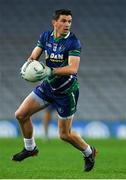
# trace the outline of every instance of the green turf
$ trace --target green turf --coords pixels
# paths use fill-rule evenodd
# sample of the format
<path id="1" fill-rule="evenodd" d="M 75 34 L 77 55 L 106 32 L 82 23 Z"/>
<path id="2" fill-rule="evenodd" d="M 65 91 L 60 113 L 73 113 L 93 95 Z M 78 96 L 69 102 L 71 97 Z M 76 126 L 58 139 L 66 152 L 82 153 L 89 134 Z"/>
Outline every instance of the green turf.
<path id="1" fill-rule="evenodd" d="M 17 152 L 21 150 L 23 143 L 21 137 L 16 139 L 0 139 L 0 179 L 39 179 L 96 179 L 120 179 L 126 178 L 126 144 L 125 140 L 110 139 L 108 140 L 88 140 L 88 142 L 94 145 L 98 148 L 99 152 L 96 159 L 96 163 L 95 167 L 92 171 L 88 173 L 83 171 L 83 161 L 81 153 L 75 149 L 70 145 L 60 140 L 50 140 L 50 142 L 42 142 L 42 140 L 38 139 L 36 141 L 40 151 L 38 156 L 33 158 L 30 157 L 22 162 L 15 162 L 11 161 L 12 154 Z"/>

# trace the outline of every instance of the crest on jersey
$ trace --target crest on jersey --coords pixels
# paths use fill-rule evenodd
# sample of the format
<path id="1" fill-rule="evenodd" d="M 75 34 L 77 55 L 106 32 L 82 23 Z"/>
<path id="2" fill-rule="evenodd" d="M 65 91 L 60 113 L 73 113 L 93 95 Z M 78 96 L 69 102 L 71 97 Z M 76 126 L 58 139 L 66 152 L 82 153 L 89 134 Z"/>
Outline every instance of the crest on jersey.
<path id="1" fill-rule="evenodd" d="M 55 52 L 57 50 L 57 46 L 58 44 L 57 43 L 53 43 L 53 51 Z"/>
<path id="2" fill-rule="evenodd" d="M 60 51 L 64 51 L 65 50 L 65 46 L 61 45 L 63 46 L 60 46 L 58 50 Z"/>

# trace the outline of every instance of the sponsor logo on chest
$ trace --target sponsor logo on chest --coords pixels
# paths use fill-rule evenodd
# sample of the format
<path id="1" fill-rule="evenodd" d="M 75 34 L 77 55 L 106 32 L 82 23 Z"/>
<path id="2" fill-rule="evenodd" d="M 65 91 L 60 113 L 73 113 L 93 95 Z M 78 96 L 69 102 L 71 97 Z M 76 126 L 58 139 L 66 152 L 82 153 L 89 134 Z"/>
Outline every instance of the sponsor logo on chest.
<path id="1" fill-rule="evenodd" d="M 63 54 L 59 54 L 51 53 L 50 56 L 51 59 L 63 59 Z"/>
<path id="2" fill-rule="evenodd" d="M 50 53 L 49 55 L 46 49 L 45 51 L 45 59 L 49 59 L 48 58 L 52 59 L 56 59 L 63 60 L 63 54 L 58 53 L 60 54 Z"/>

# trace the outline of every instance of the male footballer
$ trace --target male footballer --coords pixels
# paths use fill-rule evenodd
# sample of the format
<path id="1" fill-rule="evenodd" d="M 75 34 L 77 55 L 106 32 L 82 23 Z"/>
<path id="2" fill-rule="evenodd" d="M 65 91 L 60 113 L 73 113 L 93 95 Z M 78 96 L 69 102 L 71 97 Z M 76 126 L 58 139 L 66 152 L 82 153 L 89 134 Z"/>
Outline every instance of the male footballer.
<path id="1" fill-rule="evenodd" d="M 35 48 L 33 50 L 27 61 L 38 60 L 43 52 L 45 55 L 45 63 L 43 64 L 46 70 L 44 75 L 39 73 L 39 75 L 35 77 L 42 80 L 42 83 L 35 88 L 25 99 L 17 110 L 15 115 L 20 125 L 22 132 L 24 140 L 24 149 L 20 152 L 12 156 L 12 160 L 17 161 L 21 161 L 28 157 L 33 156 L 38 154 L 38 149 L 33 136 L 33 127 L 31 119 L 32 115 L 37 112 L 52 104 L 55 108 L 58 114 L 58 121 L 59 135 L 61 139 L 71 144 L 75 148 L 79 150 L 83 154 L 84 160 L 84 171 L 89 171 L 93 168 L 95 161 L 96 149 L 88 144 L 75 132 L 71 130 L 73 118 L 76 111 L 77 104 L 79 95 L 79 86 L 77 78 L 77 74 L 80 62 L 81 45 L 80 42 L 74 34 L 70 30 L 72 22 L 72 14 L 70 10 L 66 9 L 60 9 L 55 11 L 52 20 L 53 29 L 42 33 Z"/>

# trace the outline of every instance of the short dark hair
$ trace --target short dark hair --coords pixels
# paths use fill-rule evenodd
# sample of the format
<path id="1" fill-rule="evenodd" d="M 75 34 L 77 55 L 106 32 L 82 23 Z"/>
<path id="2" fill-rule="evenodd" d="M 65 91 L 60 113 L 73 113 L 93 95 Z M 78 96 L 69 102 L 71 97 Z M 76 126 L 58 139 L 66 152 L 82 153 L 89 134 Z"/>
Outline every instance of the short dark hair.
<path id="1" fill-rule="evenodd" d="M 72 13 L 71 10 L 67 9 L 59 9 L 58 11 L 57 9 L 53 15 L 53 20 L 58 20 L 61 14 L 62 15 L 67 15 L 65 16 L 71 15 L 72 17 Z"/>

